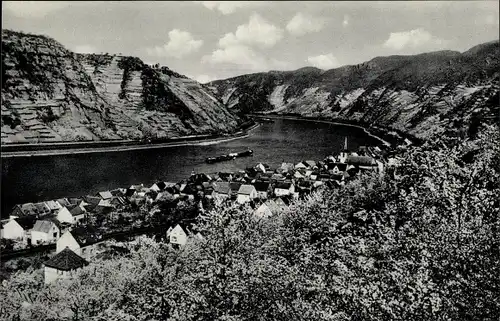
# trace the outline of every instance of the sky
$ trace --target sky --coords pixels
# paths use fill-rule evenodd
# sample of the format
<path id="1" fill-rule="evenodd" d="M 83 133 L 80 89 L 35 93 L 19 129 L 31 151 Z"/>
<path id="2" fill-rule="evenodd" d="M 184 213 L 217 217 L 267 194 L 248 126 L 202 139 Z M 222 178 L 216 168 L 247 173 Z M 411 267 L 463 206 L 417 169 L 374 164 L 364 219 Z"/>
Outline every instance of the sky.
<path id="1" fill-rule="evenodd" d="M 45 35 L 58 41 L 70 50 L 85 53 L 105 53 L 137 56 L 149 64 L 158 63 L 201 82 L 227 78 L 243 74 L 274 70 L 293 70 L 308 66 L 313 66 L 325 70 L 364 62 L 378 56 L 405 55 L 440 50 L 464 51 L 478 44 L 499 39 L 499 1 L 282 1 L 182 1 L 178 2 L 146 1 L 2 1 L 2 28 Z"/>

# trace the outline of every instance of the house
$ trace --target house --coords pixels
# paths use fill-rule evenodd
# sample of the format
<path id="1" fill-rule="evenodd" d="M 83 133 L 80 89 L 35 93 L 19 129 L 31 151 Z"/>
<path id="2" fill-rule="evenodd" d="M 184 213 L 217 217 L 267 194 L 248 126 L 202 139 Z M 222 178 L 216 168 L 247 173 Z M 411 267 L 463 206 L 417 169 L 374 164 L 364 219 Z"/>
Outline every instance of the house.
<path id="1" fill-rule="evenodd" d="M 351 155 L 347 157 L 346 162 L 349 166 L 354 166 L 360 169 L 361 170 L 378 170 L 379 166 L 376 160 L 371 157 L 367 156 L 355 156 Z"/>
<path id="2" fill-rule="evenodd" d="M 51 259 L 44 263 L 44 278 L 45 284 L 51 283 L 58 279 L 64 279 L 71 278 L 74 272 L 83 267 L 89 264 L 87 261 L 68 248 L 66 248 L 59 252 L 53 257 Z"/>
<path id="3" fill-rule="evenodd" d="M 256 165 L 255 164 L 254 169 L 258 172 L 264 173 L 266 172 L 266 168 L 264 164 L 260 163 Z"/>
<path id="4" fill-rule="evenodd" d="M 57 220 L 60 222 L 65 222 L 71 224 L 75 224 L 77 223 L 85 217 L 85 213 L 80 206 L 76 205 L 71 205 L 67 207 L 64 207 L 58 211 L 57 216 Z"/>
<path id="5" fill-rule="evenodd" d="M 111 200 L 113 197 L 112 193 L 109 191 L 102 191 L 104 192 L 100 192 L 96 194 L 96 197 L 100 197 L 103 200 Z"/>
<path id="6" fill-rule="evenodd" d="M 64 198 L 60 198 L 62 199 L 58 199 L 55 201 L 61 205 L 61 208 L 67 206 L 71 205 L 71 204 L 68 199 Z"/>
<path id="7" fill-rule="evenodd" d="M 307 166 L 305 167 L 311 169 L 312 169 L 316 167 L 317 167 L 317 165 L 315 161 L 311 160 L 307 160 L 302 163 Z"/>
<path id="8" fill-rule="evenodd" d="M 241 204 L 243 204 L 255 199 L 258 195 L 256 190 L 254 186 L 252 185 L 248 185 L 245 184 L 241 185 L 237 193 L 237 202 Z"/>
<path id="9" fill-rule="evenodd" d="M 268 182 L 261 181 L 257 181 L 253 184 L 257 192 L 257 197 L 261 199 L 266 199 L 268 198 L 268 194 L 270 190 L 270 183 Z"/>
<path id="10" fill-rule="evenodd" d="M 286 206 L 281 199 L 277 199 L 281 202 L 278 203 L 274 200 L 269 200 L 264 203 L 260 205 L 254 213 L 254 217 L 255 216 L 259 218 L 266 218 L 274 215 L 285 208 Z"/>
<path id="11" fill-rule="evenodd" d="M 290 182 L 285 182 L 287 181 L 283 182 L 278 182 L 275 184 L 274 191 L 275 196 L 278 197 L 283 196 L 290 195 L 294 194 L 295 190 L 295 185 Z"/>
<path id="12" fill-rule="evenodd" d="M 230 182 L 229 187 L 230 185 L 231 191 L 231 197 L 234 197 L 235 199 L 240 188 L 243 184 L 242 182 Z"/>
<path id="13" fill-rule="evenodd" d="M 277 170 L 278 173 L 289 173 L 293 171 L 294 169 L 294 165 L 293 163 L 289 163 L 283 162 L 279 168 Z"/>
<path id="14" fill-rule="evenodd" d="M 19 217 L 31 215 L 38 215 L 37 210 L 33 203 L 27 203 L 25 204 L 19 204 L 14 207 L 12 211 L 11 216 L 15 217 Z"/>
<path id="15" fill-rule="evenodd" d="M 51 243 L 56 242 L 60 235 L 60 229 L 55 219 L 45 219 L 43 220 L 37 220 L 34 225 L 31 231 L 31 238 L 32 244 Z"/>
<path id="16" fill-rule="evenodd" d="M 3 233 L 3 238 L 8 239 L 24 241 L 24 240 L 28 240 L 29 245 L 31 241 L 30 236 L 30 231 L 33 227 L 36 220 L 36 216 L 22 216 L 24 217 L 15 218 L 9 221 L 3 225 L 4 235 Z"/>
<path id="17" fill-rule="evenodd" d="M 285 179 L 285 177 L 281 174 L 273 174 L 270 179 L 272 181 L 284 181 Z"/>
<path id="18" fill-rule="evenodd" d="M 187 240 L 187 235 L 180 225 L 176 225 L 173 229 L 169 229 L 167 232 L 167 237 L 169 238 L 169 242 L 172 244 L 180 245 L 182 246 L 186 244 Z"/>
<path id="19" fill-rule="evenodd" d="M 165 189 L 166 187 L 166 183 L 161 181 L 160 182 L 154 183 L 150 188 L 150 190 L 157 192 L 159 192 Z"/>
<path id="20" fill-rule="evenodd" d="M 233 175 L 232 173 L 220 172 L 218 174 L 219 179 L 223 181 L 226 181 L 227 182 L 232 180 L 233 179 Z"/>
<path id="21" fill-rule="evenodd" d="M 57 213 L 62 207 L 62 205 L 56 201 L 51 200 L 46 202 L 45 202 L 48 208 L 50 209 L 51 213 Z"/>
<path id="22" fill-rule="evenodd" d="M 90 254 L 94 253 L 96 249 L 96 245 L 102 241 L 102 236 L 97 233 L 93 228 L 87 227 L 81 227 L 75 228 L 63 234 L 58 240 L 56 244 L 56 252 L 58 253 L 68 247 L 70 249 L 80 256 L 86 257 L 90 256 Z"/>
<path id="23" fill-rule="evenodd" d="M 214 196 L 214 197 L 222 199 L 229 198 L 231 197 L 231 188 L 228 182 L 217 182 L 213 184 L 214 190 L 212 195 Z"/>
<path id="24" fill-rule="evenodd" d="M 308 165 L 304 164 L 304 162 L 300 162 L 296 164 L 295 167 L 296 170 L 300 169 L 304 169 L 308 167 L 306 166 Z"/>

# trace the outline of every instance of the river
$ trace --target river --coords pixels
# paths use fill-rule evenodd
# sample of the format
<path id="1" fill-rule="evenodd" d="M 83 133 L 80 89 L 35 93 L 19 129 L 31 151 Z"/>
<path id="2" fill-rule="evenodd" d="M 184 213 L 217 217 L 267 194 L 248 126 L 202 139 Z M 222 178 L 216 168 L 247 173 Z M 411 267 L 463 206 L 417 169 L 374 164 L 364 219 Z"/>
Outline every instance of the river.
<path id="1" fill-rule="evenodd" d="M 158 149 L 90 153 L 86 154 L 60 155 L 7 158 L 2 158 L 1 205 L 2 213 L 9 212 L 15 204 L 42 201 L 64 197 L 73 197 L 97 193 L 95 192 L 142 183 L 149 185 L 158 180 L 171 181 L 175 182 L 189 177 L 192 171 L 208 173 L 240 170 L 259 162 L 268 163 L 273 169 L 284 161 L 295 163 L 306 159 L 321 160 L 326 156 L 340 151 L 347 136 L 349 149 L 356 150 L 360 145 L 371 146 L 379 145 L 379 141 L 365 133 L 363 129 L 349 126 L 287 119 L 276 119 L 274 123 L 265 123 L 251 132 L 249 137 L 216 144 L 207 144 L 191 146 L 169 147 Z M 248 147 L 254 151 L 253 156 L 215 164 L 205 164 L 206 157 L 246 150 Z"/>

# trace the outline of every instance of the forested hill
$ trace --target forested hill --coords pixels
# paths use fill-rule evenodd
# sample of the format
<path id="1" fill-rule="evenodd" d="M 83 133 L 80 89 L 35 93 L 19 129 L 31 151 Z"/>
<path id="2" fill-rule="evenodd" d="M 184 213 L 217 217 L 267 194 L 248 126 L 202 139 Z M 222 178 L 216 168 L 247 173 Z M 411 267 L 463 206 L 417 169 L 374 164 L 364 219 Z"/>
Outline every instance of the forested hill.
<path id="1" fill-rule="evenodd" d="M 196 134 L 233 132 L 242 121 L 231 112 L 204 86 L 165 67 L 153 67 L 142 62 L 139 58 L 104 54 L 77 54 L 68 50 L 55 40 L 41 35 L 26 34 L 9 30 L 2 30 L 2 114 L 1 123 L 2 143 L 76 141 L 86 140 L 164 138 Z"/>
<path id="2" fill-rule="evenodd" d="M 487 126 L 479 131 L 476 139 L 464 141 L 444 137 L 435 142 L 425 142 L 422 146 L 399 151 L 402 162 L 395 172 L 388 170 L 384 176 L 363 176 L 341 188 L 324 190 L 283 210 L 268 218 L 256 219 L 249 207 L 223 204 L 200 216 L 196 228 L 204 238 L 191 237 L 185 247 L 176 250 L 167 244 L 149 239 L 128 246 L 129 253 L 96 257 L 71 280 L 44 285 L 42 268 L 19 272 L 0 284 L 0 317 L 4 320 L 105 320 L 240 321 L 283 321 L 296 320 L 319 321 L 369 321 L 474 320 L 497 321 L 500 314 L 500 255 L 500 135 L 498 126 Z M 158 210 L 168 211 L 168 206 L 160 206 Z"/>
<path id="3" fill-rule="evenodd" d="M 291 114 L 341 120 L 357 121 L 368 126 L 374 125 L 397 129 L 424 139 L 445 133 L 458 136 L 472 124 L 498 122 L 500 54 L 499 41 L 493 41 L 476 46 L 465 52 L 461 53 L 454 51 L 440 51 L 408 56 L 398 56 L 378 57 L 364 63 L 327 70 L 308 67 L 292 71 L 274 71 L 244 75 L 223 80 L 218 80 L 209 84 L 227 106 L 240 113 L 259 112 L 266 113 Z"/>

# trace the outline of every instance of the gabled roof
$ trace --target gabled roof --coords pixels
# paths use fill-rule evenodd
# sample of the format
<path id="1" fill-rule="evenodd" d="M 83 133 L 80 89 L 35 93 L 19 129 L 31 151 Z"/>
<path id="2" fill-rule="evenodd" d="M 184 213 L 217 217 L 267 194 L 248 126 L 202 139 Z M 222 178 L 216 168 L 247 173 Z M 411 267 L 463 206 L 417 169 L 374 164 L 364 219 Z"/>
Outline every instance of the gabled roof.
<path id="1" fill-rule="evenodd" d="M 32 229 L 35 223 L 36 219 L 36 217 L 32 216 L 23 216 L 25 217 L 20 217 L 15 219 L 15 220 L 24 230 L 28 230 Z"/>
<path id="2" fill-rule="evenodd" d="M 104 192 L 99 192 L 98 195 L 100 197 L 103 199 L 111 199 L 113 196 L 111 192 L 109 191 L 102 191 Z"/>
<path id="3" fill-rule="evenodd" d="M 97 206 L 101 200 L 101 198 L 100 197 L 88 196 L 84 196 L 84 201 L 87 203 L 92 204 L 96 204 Z"/>
<path id="4" fill-rule="evenodd" d="M 58 202 L 51 200 L 49 201 L 47 201 L 46 204 L 50 210 L 57 210 L 61 208 L 62 207 Z"/>
<path id="5" fill-rule="evenodd" d="M 254 184 L 255 189 L 260 192 L 266 192 L 270 189 L 269 188 L 270 183 L 268 182 L 260 181 L 256 181 Z"/>
<path id="6" fill-rule="evenodd" d="M 95 229 L 89 226 L 81 226 L 71 230 L 70 233 L 79 244 L 80 246 L 84 246 L 99 242 L 102 238 Z"/>
<path id="7" fill-rule="evenodd" d="M 363 166 L 377 166 L 377 165 L 376 161 L 372 158 L 367 156 L 348 156 L 346 160 L 346 163 L 354 165 Z"/>
<path id="8" fill-rule="evenodd" d="M 68 248 L 66 247 L 65 249 L 58 253 L 51 259 L 44 263 L 45 266 L 57 269 L 58 270 L 67 271 L 74 270 L 80 268 L 89 264 L 86 260 L 81 257 Z"/>
<path id="9" fill-rule="evenodd" d="M 85 213 L 82 208 L 78 205 L 72 205 L 66 208 L 72 213 L 70 214 L 77 216 Z"/>
<path id="10" fill-rule="evenodd" d="M 35 231 L 45 233 L 49 233 L 51 230 L 53 225 L 57 225 L 54 221 L 49 219 L 44 219 L 46 220 L 37 220 L 34 225 L 32 231 Z"/>
<path id="11" fill-rule="evenodd" d="M 157 187 L 161 190 L 165 189 L 166 187 L 166 183 L 162 181 L 155 183 Z"/>
<path id="12" fill-rule="evenodd" d="M 256 188 L 252 185 L 248 185 L 244 184 L 245 185 L 241 185 L 238 191 L 238 194 L 246 195 L 250 195 L 255 189 Z"/>
<path id="13" fill-rule="evenodd" d="M 316 166 L 316 162 L 312 160 L 307 160 L 303 162 L 306 166 L 312 167 Z"/>
<path id="14" fill-rule="evenodd" d="M 230 194 L 231 190 L 230 186 L 228 182 L 217 182 L 215 183 L 214 184 L 214 191 L 215 193 L 224 194 Z"/>
<path id="15" fill-rule="evenodd" d="M 64 198 L 60 199 L 55 200 L 63 207 L 70 205 L 70 201 L 69 203 L 68 199 Z"/>
<path id="16" fill-rule="evenodd" d="M 81 198 L 69 198 L 68 200 L 70 204 L 79 204 L 84 200 Z"/>
<path id="17" fill-rule="evenodd" d="M 36 212 L 39 213 L 43 213 L 50 212 L 50 209 L 45 202 L 41 202 L 33 204 L 36 209 Z"/>
<path id="18" fill-rule="evenodd" d="M 291 189 L 289 188 L 293 185 L 292 184 L 291 182 L 277 182 L 275 185 L 275 189 Z"/>
<path id="19" fill-rule="evenodd" d="M 231 191 L 235 193 L 237 193 L 240 188 L 243 184 L 240 182 L 231 182 L 230 185 Z"/>
<path id="20" fill-rule="evenodd" d="M 178 234 L 186 234 L 186 233 L 182 227 L 178 224 L 171 230 L 170 229 L 169 235 L 173 233 Z"/>

